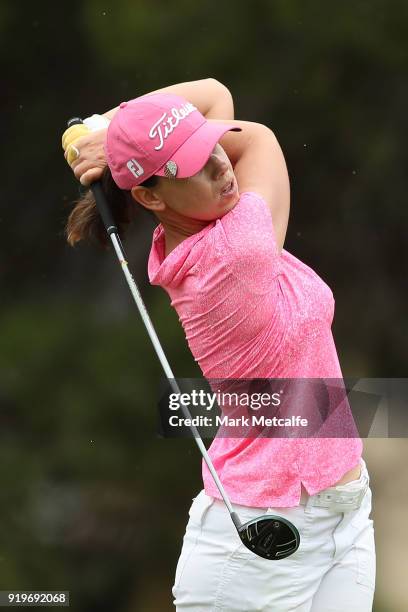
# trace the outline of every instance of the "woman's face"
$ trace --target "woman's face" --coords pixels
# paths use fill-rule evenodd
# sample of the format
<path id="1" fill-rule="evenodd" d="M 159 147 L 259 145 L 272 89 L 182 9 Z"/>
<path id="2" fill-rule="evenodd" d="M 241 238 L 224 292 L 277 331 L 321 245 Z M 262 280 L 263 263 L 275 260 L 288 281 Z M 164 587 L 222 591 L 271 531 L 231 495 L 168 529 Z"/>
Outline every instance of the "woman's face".
<path id="1" fill-rule="evenodd" d="M 231 163 L 223 147 L 217 143 L 205 166 L 196 174 L 190 178 L 170 179 L 160 177 L 158 186 L 152 189 L 157 192 L 160 198 L 171 211 L 192 219 L 208 221 L 221 217 L 235 206 L 239 198 L 238 187 Z"/>

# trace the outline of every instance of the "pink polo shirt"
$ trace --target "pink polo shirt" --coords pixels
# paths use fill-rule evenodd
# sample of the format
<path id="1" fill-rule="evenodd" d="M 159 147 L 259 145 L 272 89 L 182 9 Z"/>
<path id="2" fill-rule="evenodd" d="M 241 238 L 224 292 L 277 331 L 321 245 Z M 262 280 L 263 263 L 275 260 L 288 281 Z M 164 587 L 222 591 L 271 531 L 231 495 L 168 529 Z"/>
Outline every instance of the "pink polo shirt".
<path id="1" fill-rule="evenodd" d="M 164 231 L 161 223 L 154 230 L 148 264 L 149 283 L 165 288 L 182 324 L 189 347 L 205 378 L 211 379 L 266 378 L 324 378 L 343 379 L 331 330 L 335 303 L 331 289 L 312 269 L 284 249 L 279 256 L 270 211 L 264 199 L 254 192 L 242 193 L 236 206 L 221 218 L 211 222 L 199 232 L 187 238 L 164 259 Z M 209 448 L 211 459 L 232 502 L 253 507 L 291 507 L 299 504 L 302 482 L 310 496 L 334 484 L 349 470 L 358 464 L 362 453 L 362 442 L 352 422 L 347 428 L 347 437 L 248 438 L 216 437 Z M 202 472 L 205 491 L 209 496 L 221 497 L 203 460 Z"/>

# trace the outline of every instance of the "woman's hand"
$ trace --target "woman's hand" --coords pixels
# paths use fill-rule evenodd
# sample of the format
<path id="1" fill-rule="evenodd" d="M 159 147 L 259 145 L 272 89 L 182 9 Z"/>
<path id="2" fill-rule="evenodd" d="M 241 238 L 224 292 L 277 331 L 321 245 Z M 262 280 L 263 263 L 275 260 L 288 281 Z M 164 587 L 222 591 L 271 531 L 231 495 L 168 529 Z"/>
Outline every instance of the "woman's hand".
<path id="1" fill-rule="evenodd" d="M 72 169 L 76 178 L 80 181 L 82 185 L 87 186 L 101 178 L 103 171 L 107 164 L 103 144 L 104 146 L 107 128 L 95 131 L 79 132 L 83 134 L 75 138 L 75 133 L 73 130 L 71 134 L 74 138 L 70 138 L 69 129 L 64 133 L 63 140 L 64 156 Z M 73 147 L 80 153 L 72 162 L 71 160 Z M 78 126 L 71 126 L 70 130 Z"/>

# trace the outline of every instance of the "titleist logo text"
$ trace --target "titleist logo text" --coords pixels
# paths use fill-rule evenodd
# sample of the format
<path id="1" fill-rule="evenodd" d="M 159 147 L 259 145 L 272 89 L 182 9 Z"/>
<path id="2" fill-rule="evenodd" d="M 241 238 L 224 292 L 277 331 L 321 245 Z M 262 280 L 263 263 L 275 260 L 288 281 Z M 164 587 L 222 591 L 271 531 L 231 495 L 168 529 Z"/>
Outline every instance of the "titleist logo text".
<path id="1" fill-rule="evenodd" d="M 193 111 L 197 110 L 195 106 L 189 102 L 188 102 L 178 109 L 174 107 L 171 109 L 170 113 L 165 112 L 159 119 L 150 129 L 149 136 L 151 139 L 158 138 L 159 142 L 154 148 L 156 150 L 162 149 L 165 140 L 174 130 L 179 124 L 181 120 L 188 116 Z"/>

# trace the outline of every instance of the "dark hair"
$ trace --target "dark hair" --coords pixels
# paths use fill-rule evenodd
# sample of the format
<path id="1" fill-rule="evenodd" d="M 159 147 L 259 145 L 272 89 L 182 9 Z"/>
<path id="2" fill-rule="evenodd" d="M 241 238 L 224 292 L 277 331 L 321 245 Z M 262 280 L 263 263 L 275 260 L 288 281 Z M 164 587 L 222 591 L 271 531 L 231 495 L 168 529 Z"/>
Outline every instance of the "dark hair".
<path id="1" fill-rule="evenodd" d="M 106 230 L 97 208 L 95 199 L 90 188 L 88 187 L 79 199 L 74 202 L 75 206 L 68 217 L 65 232 L 68 243 L 73 246 L 82 239 L 98 243 L 106 249 L 110 243 Z M 109 167 L 105 166 L 101 179 L 101 184 L 110 206 L 114 220 L 118 228 L 119 234 L 122 237 L 127 226 L 132 221 L 138 207 L 130 191 L 120 189 L 113 180 Z M 146 187 L 154 187 L 158 182 L 158 177 L 154 175 L 140 184 Z M 155 216 L 151 211 L 147 211 L 150 215 Z"/>

